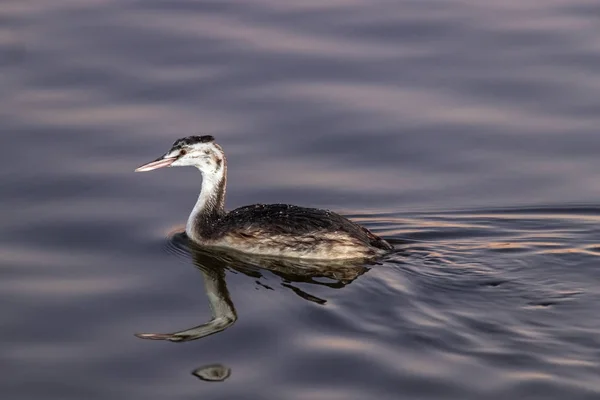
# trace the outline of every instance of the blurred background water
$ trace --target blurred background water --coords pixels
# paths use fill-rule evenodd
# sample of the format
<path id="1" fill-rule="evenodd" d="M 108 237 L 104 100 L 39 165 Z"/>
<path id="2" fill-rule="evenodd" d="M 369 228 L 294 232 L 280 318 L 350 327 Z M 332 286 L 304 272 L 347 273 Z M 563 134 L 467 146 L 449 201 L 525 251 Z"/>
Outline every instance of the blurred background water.
<path id="1" fill-rule="evenodd" d="M 600 320 L 596 315 L 600 300 L 600 186 L 596 182 L 600 168 L 600 2 L 593 0 L 500 1 L 450 0 L 193 1 L 189 0 L 5 0 L 0 7 L 0 127 L 1 133 L 0 326 L 0 396 L 7 399 L 231 399 L 507 399 L 591 399 L 600 397 Z M 302 281 L 267 270 L 220 270 L 239 319 L 223 333 L 181 344 L 140 340 L 135 332 L 173 332 L 211 319 L 202 271 L 189 253 L 174 250 L 172 232 L 181 228 L 197 196 L 201 176 L 192 169 L 163 170 L 138 176 L 133 169 L 163 153 L 176 138 L 192 134 L 213 134 L 224 148 L 229 160 L 228 208 L 259 202 L 283 202 L 333 209 L 353 218 L 397 244 L 397 252 L 341 285 Z M 225 378 L 221 383 L 202 381 L 195 376 Z"/>

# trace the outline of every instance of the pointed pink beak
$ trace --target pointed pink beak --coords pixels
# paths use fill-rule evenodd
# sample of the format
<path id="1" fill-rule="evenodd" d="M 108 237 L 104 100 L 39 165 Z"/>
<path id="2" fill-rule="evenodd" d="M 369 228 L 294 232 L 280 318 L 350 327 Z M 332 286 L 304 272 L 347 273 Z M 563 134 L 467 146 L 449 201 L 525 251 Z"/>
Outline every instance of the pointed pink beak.
<path id="1" fill-rule="evenodd" d="M 177 160 L 177 157 L 165 158 L 161 157 L 153 161 L 143 165 L 134 170 L 136 171 L 134 172 L 144 172 L 154 170 L 156 169 L 170 166 L 173 162 Z"/>

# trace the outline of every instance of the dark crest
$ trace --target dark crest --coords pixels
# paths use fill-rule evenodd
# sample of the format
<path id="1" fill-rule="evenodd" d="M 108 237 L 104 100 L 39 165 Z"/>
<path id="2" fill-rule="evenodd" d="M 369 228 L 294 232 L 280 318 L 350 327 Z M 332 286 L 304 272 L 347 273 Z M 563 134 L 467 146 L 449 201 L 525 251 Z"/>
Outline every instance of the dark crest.
<path id="1" fill-rule="evenodd" d="M 213 136 L 209 135 L 204 135 L 202 136 L 190 136 L 183 138 L 181 138 L 175 141 L 172 147 L 175 148 L 180 148 L 184 146 L 187 146 L 192 145 L 198 143 L 205 143 L 212 142 L 215 140 Z"/>

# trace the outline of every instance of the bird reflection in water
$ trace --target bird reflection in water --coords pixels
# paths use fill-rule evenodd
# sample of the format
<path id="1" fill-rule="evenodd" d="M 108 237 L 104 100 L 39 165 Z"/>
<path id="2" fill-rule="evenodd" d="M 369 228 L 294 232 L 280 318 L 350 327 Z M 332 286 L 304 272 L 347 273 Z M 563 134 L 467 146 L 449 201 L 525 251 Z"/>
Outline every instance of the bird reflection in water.
<path id="1" fill-rule="evenodd" d="M 231 373 L 231 369 L 221 364 L 212 364 L 195 369 L 197 370 L 192 371 L 192 375 L 196 376 L 200 379 L 204 381 L 215 382 L 220 382 L 225 380 L 229 377 Z"/>
<path id="2" fill-rule="evenodd" d="M 293 284 L 297 282 L 328 286 L 332 288 L 342 288 L 370 269 L 364 262 L 303 260 L 262 257 L 236 252 L 202 248 L 189 241 L 185 233 L 181 232 L 173 234 L 168 244 L 169 249 L 192 258 L 195 265 L 203 275 L 205 288 L 213 318 L 209 321 L 200 325 L 180 331 L 171 333 L 139 333 L 135 335 L 141 339 L 164 340 L 179 342 L 194 340 L 222 331 L 234 324 L 237 319 L 237 315 L 227 287 L 225 276 L 227 270 L 239 272 L 256 279 L 258 283 L 267 288 L 271 289 L 258 281 L 263 277 L 261 270 L 268 270 L 282 279 L 282 286 L 290 289 L 303 299 L 319 304 L 325 304 L 326 300 L 310 294 Z"/>
<path id="3" fill-rule="evenodd" d="M 303 260 L 261 257 L 238 252 L 207 249 L 197 246 L 189 240 L 183 231 L 172 234 L 167 245 L 168 250 L 191 259 L 203 276 L 205 289 L 212 315 L 212 320 L 194 327 L 171 333 L 135 333 L 138 338 L 154 340 L 167 340 L 173 342 L 182 342 L 196 340 L 222 331 L 234 324 L 237 319 L 237 314 L 226 284 L 226 271 L 236 271 L 255 279 L 256 283 L 268 289 L 273 289 L 259 281 L 264 276 L 262 271 L 267 270 L 280 277 L 282 286 L 291 290 L 301 298 L 321 305 L 325 304 L 326 300 L 311 294 L 294 285 L 294 283 L 307 283 L 335 288 L 343 288 L 370 269 L 364 261 L 337 261 Z M 192 374 L 206 381 L 222 381 L 228 378 L 231 372 L 229 368 L 220 364 L 213 364 L 193 370 Z"/>

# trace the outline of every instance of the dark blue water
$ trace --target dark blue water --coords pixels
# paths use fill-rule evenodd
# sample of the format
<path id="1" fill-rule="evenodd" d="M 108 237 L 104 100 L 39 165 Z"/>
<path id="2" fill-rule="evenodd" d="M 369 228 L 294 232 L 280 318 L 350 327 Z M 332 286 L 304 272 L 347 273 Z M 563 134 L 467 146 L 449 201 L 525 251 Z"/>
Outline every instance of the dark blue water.
<path id="1" fill-rule="evenodd" d="M 600 397 L 600 184 L 600 4 L 597 0 L 411 1 L 217 1 L 5 0 L 0 7 L 0 316 L 0 397 L 8 399 L 462 399 L 595 399 Z M 184 223 L 201 186 L 198 171 L 180 168 L 135 175 L 132 169 L 162 154 L 176 138 L 193 134 L 215 135 L 229 158 L 228 208 L 254 203 L 284 202 L 333 209 L 357 220 L 395 244 L 397 250 L 379 263 L 314 277 L 270 264 L 252 265 L 197 254 L 173 235 Z M 230 305 L 238 318 L 222 332 L 184 343 L 142 340 L 133 334 L 143 332 L 173 333 L 206 323 L 212 316 L 208 304 L 216 299 Z"/>

